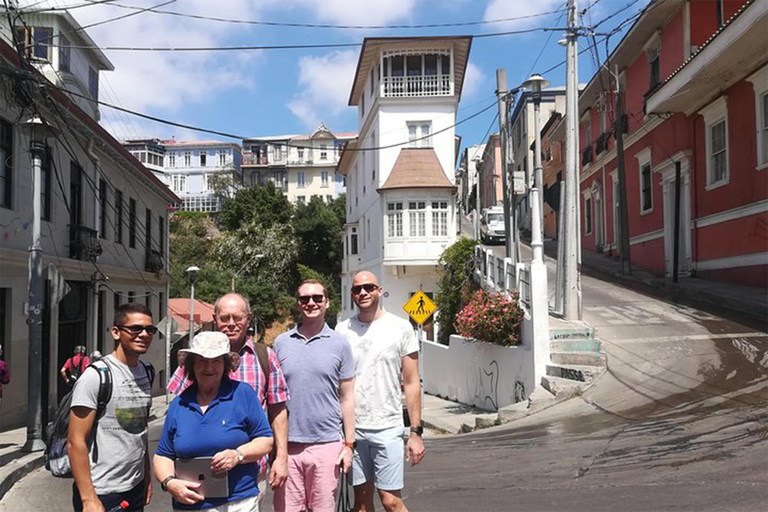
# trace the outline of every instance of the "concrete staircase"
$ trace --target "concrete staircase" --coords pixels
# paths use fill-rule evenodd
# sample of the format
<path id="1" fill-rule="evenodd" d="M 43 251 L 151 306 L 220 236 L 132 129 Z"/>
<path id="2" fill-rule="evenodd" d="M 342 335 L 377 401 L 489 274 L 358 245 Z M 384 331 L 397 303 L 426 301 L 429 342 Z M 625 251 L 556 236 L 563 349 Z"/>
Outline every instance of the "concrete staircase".
<path id="1" fill-rule="evenodd" d="M 579 394 L 602 374 L 606 368 L 606 356 L 602 349 L 600 341 L 595 339 L 595 332 L 592 327 L 580 325 L 554 328 L 550 328 L 550 363 L 546 368 L 546 374 L 542 379 L 542 386 L 558 398 L 574 396 Z"/>

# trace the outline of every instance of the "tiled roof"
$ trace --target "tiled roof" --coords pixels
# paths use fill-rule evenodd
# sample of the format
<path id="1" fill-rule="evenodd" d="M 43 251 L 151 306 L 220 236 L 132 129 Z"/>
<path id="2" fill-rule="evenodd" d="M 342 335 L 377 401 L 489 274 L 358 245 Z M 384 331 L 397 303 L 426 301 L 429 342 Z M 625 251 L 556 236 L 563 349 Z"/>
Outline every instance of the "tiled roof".
<path id="1" fill-rule="evenodd" d="M 403 189 L 408 188 L 430 188 L 457 189 L 446 176 L 434 150 L 430 148 L 403 148 L 400 153 L 387 180 L 379 190 Z"/>

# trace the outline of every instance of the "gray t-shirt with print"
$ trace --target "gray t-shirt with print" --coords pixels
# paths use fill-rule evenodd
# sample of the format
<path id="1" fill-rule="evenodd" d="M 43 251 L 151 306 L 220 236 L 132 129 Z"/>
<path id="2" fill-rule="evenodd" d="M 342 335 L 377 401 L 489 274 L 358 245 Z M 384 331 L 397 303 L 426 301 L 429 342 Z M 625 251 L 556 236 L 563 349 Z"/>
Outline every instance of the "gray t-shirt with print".
<path id="1" fill-rule="evenodd" d="M 136 486 L 144 480 L 144 459 L 147 448 L 147 427 L 151 401 L 151 381 L 145 365 L 140 363 L 134 368 L 116 359 L 112 354 L 101 359 L 108 364 L 112 375 L 113 387 L 111 399 L 107 405 L 105 413 L 98 422 L 96 434 L 96 441 L 98 448 L 98 461 L 94 464 L 92 445 L 89 449 L 91 475 L 96 493 L 102 495 L 127 491 Z M 96 410 L 98 401 L 99 377 L 96 369 L 89 367 L 76 382 L 73 392 L 71 407 L 80 406 Z"/>

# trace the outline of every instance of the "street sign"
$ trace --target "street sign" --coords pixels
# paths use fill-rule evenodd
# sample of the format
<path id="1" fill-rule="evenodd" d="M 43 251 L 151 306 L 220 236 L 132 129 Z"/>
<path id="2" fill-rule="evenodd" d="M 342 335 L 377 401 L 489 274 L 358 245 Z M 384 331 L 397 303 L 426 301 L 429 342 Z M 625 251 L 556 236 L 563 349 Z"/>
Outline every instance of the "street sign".
<path id="1" fill-rule="evenodd" d="M 526 193 L 527 189 L 525 178 L 525 174 L 521 171 L 514 171 L 512 174 L 512 190 L 513 194 L 518 195 L 523 195 Z"/>
<path id="2" fill-rule="evenodd" d="M 437 309 L 436 305 L 423 291 L 418 291 L 406 302 L 403 308 L 413 321 L 422 326 Z"/>

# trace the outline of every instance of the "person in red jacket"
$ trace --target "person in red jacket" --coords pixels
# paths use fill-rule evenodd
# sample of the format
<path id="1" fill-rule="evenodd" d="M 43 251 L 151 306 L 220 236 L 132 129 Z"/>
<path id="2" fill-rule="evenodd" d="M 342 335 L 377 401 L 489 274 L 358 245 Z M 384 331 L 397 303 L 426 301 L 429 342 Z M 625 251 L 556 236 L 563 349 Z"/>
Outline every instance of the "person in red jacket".
<path id="1" fill-rule="evenodd" d="M 90 360 L 86 354 L 86 347 L 79 345 L 74 348 L 73 356 L 66 361 L 60 370 L 60 373 L 66 384 L 71 387 L 84 371 L 90 364 Z"/>
<path id="2" fill-rule="evenodd" d="M 4 360 L 0 359 L 0 404 L 1 406 L 3 393 L 2 394 L 3 385 L 9 384 L 10 380 L 8 365 Z M 0 357 L 2 357 L 2 346 L 0 346 Z"/>

